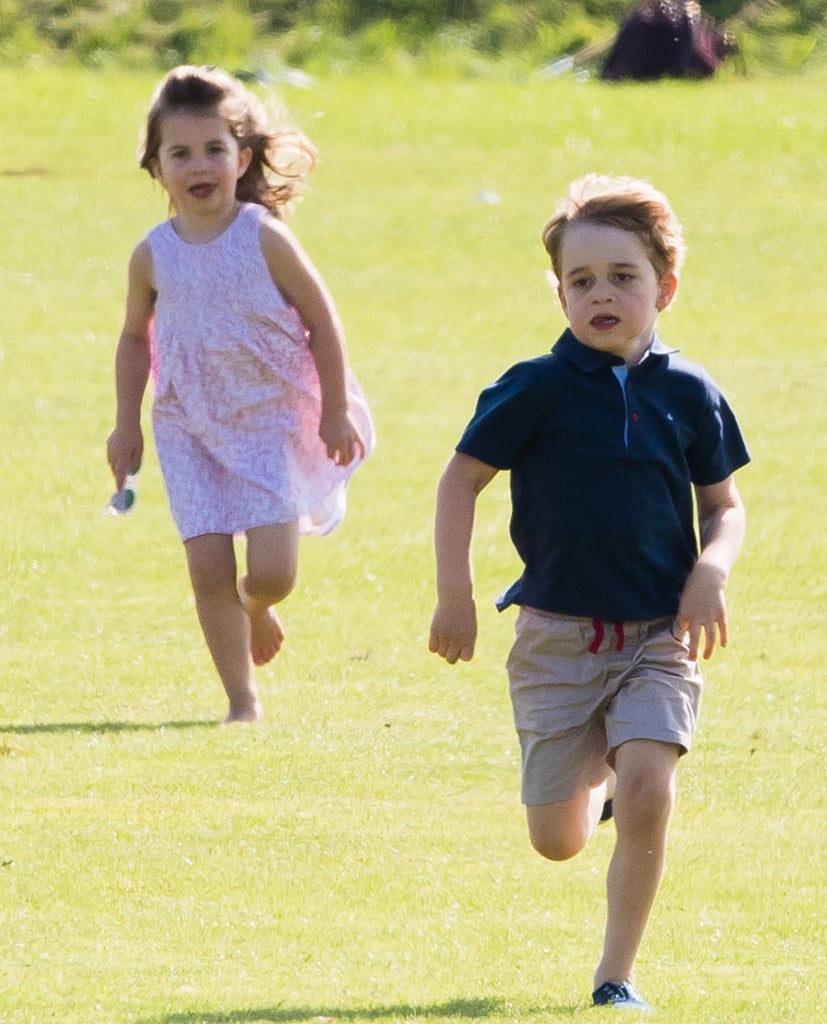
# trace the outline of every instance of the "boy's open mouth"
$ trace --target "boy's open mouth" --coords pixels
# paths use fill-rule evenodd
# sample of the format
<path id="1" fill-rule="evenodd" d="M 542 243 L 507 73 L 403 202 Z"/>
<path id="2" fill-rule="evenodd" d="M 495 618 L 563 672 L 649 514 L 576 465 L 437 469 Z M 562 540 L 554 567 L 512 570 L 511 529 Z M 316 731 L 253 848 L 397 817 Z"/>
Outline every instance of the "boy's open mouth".
<path id="1" fill-rule="evenodd" d="M 593 317 L 589 324 L 596 329 L 601 330 L 610 329 L 619 323 L 619 319 L 617 317 L 610 315 L 601 315 Z"/>

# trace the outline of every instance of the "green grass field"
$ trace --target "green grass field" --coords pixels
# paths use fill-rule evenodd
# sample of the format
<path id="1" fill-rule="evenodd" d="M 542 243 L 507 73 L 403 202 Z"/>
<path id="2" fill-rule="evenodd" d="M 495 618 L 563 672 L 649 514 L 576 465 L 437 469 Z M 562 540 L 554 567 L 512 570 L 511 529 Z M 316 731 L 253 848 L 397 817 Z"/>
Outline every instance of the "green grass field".
<path id="1" fill-rule="evenodd" d="M 669 868 L 639 962 L 638 982 L 665 1024 L 816 1023 L 825 1020 L 825 533 L 827 378 L 824 332 L 827 135 L 824 77 L 607 87 L 595 81 L 481 81 L 364 74 L 283 93 L 296 121 L 317 141 L 323 159 L 293 224 L 333 289 L 347 328 L 352 361 L 373 404 L 381 446 L 352 482 L 349 519 L 331 538 L 303 541 L 300 586 L 283 608 L 289 646 L 259 678 L 269 720 L 259 727 L 220 728 L 225 702 L 196 623 L 188 581 L 150 445 L 134 515 L 119 519 L 101 514 L 111 489 L 103 446 L 113 417 L 113 360 L 130 249 L 167 212 L 163 195 L 133 160 L 152 77 L 33 70 L 1 73 L 0 209 L 2 423 L 0 533 L 5 573 L 0 621 L 0 1013 L 1 1024 L 207 1024 L 605 1020 L 587 1004 L 602 935 L 604 874 L 613 839 L 608 827 L 576 861 L 551 866 L 530 851 L 518 795 L 519 762 L 503 668 L 514 616 L 495 614 L 492 599 L 517 573 L 507 537 L 507 480 L 497 479 L 480 501 L 476 554 L 481 635 L 475 662 L 450 669 L 425 650 L 433 595 L 431 527 L 436 481 L 482 387 L 518 358 L 546 351 L 564 324 L 546 280 L 539 230 L 570 179 L 591 170 L 648 176 L 674 200 L 691 247 L 676 304 L 660 321 L 663 337 L 709 367 L 735 404 L 755 459 L 738 477 L 750 513 L 749 537 L 730 587 L 731 645 L 709 664 L 705 707 L 695 749 L 682 765 Z"/>

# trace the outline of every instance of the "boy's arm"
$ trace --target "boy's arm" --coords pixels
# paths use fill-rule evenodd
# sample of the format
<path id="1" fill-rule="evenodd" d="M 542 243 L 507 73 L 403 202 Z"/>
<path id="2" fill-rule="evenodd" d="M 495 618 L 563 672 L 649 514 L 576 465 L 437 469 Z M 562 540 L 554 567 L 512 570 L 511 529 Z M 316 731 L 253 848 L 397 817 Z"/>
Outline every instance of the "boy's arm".
<path id="1" fill-rule="evenodd" d="M 140 466 L 143 453 L 143 437 L 141 427 L 141 406 L 150 371 L 150 325 L 154 312 L 156 293 L 153 281 L 152 259 L 148 243 L 144 241 L 134 251 L 130 260 L 126 314 L 116 353 L 116 425 L 107 442 L 108 459 L 118 491 L 122 488 L 126 475 Z"/>
<path id="2" fill-rule="evenodd" d="M 435 542 L 438 603 L 432 620 L 429 641 L 429 650 L 440 655 L 451 665 L 459 659 L 469 661 L 473 655 L 477 632 L 476 613 L 473 592 L 473 571 L 471 561 L 471 545 L 477 496 L 496 474 L 496 469 L 468 455 L 455 453 L 444 472 L 438 488 L 435 530 Z"/>
<path id="3" fill-rule="evenodd" d="M 701 553 L 684 587 L 676 620 L 677 627 L 688 635 L 690 659 L 697 659 L 703 634 L 703 658 L 712 656 L 717 636 L 724 647 L 728 639 L 724 590 L 744 537 L 746 520 L 745 511 L 733 477 L 730 476 L 718 484 L 695 487 L 701 545 Z"/>
<path id="4" fill-rule="evenodd" d="M 294 306 L 310 336 L 310 347 L 320 381 L 322 409 L 319 433 L 327 448 L 328 456 L 340 465 L 348 465 L 358 456 L 365 457 L 365 442 L 349 411 L 346 386 L 346 348 L 343 328 L 332 297 L 319 273 L 292 233 L 281 222 L 268 217 L 263 223 L 261 237 L 262 250 L 274 282 L 287 300 Z"/>

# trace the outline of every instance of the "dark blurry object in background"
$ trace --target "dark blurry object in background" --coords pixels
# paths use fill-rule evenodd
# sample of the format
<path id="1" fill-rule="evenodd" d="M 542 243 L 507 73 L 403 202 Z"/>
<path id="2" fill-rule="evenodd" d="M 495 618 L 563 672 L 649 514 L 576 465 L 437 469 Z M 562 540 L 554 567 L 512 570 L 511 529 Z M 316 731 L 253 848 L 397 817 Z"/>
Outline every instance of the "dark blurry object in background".
<path id="1" fill-rule="evenodd" d="M 700 5 L 692 0 L 646 0 L 620 29 L 601 71 L 601 78 L 610 81 L 629 79 L 646 81 L 666 77 L 709 77 L 715 72 L 725 58 L 736 50 L 734 40 L 701 11 Z"/>

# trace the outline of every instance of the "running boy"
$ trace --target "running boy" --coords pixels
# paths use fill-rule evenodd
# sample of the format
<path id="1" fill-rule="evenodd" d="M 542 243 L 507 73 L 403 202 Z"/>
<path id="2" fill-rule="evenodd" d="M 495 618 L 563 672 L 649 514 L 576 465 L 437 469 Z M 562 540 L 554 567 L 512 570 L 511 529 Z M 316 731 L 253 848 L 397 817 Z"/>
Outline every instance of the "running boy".
<path id="1" fill-rule="evenodd" d="M 439 484 L 435 535 L 438 601 L 430 632 L 430 649 L 451 663 L 472 658 L 477 632 L 470 553 L 476 497 L 500 469 L 511 471 L 511 536 L 525 567 L 522 575 L 498 601 L 498 608 L 520 605 L 508 670 L 516 726 L 522 748 L 522 791 L 531 843 L 542 856 L 561 862 L 582 850 L 601 819 L 614 814 L 617 836 L 607 880 L 607 918 L 603 954 L 594 976 L 593 1003 L 637 1010 L 651 1008 L 634 988 L 634 964 L 662 875 L 678 758 L 690 748 L 700 703 L 701 677 L 697 661 L 728 641 L 724 588 L 743 539 L 746 515 L 732 475 L 750 457 L 727 401 L 702 368 L 679 357 L 655 333 L 657 315 L 673 301 L 684 251 L 681 228 L 666 198 L 644 181 L 589 176 L 573 184 L 542 233 L 569 326 L 549 354 L 521 362 L 485 390 Z M 699 525 L 700 552 L 693 524 L 693 490 Z"/>

